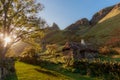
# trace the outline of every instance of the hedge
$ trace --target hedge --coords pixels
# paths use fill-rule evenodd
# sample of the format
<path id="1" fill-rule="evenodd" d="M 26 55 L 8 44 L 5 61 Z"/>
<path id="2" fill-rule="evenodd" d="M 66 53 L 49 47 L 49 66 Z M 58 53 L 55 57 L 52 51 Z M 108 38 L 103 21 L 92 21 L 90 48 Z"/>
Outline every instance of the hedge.
<path id="1" fill-rule="evenodd" d="M 83 75 L 87 75 L 91 76 L 100 77 L 104 78 L 104 80 L 120 80 L 120 63 L 118 62 L 113 62 L 103 61 L 95 60 L 91 62 L 87 60 L 82 60 L 78 61 L 75 61 L 72 66 L 74 69 L 75 67 L 75 71 L 73 71 L 79 73 Z"/>

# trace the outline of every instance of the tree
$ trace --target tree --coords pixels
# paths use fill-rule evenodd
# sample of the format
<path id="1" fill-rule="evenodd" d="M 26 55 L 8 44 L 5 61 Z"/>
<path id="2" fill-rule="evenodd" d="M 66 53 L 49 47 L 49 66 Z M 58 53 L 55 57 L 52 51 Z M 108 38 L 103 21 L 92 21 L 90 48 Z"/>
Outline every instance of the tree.
<path id="1" fill-rule="evenodd" d="M 21 40 L 28 39 L 31 37 L 31 34 L 35 34 L 41 31 L 42 29 L 41 30 L 40 26 L 44 26 L 45 22 L 46 21 L 44 21 L 40 18 L 37 17 L 37 15 L 39 12 L 40 11 L 44 8 L 42 4 L 36 2 L 36 0 L 0 0 L 0 58 L 3 59 L 4 59 L 7 52 L 10 47 L 17 42 Z"/>
<path id="2" fill-rule="evenodd" d="M 39 2 L 38 4 L 35 0 L 0 0 L 0 68 L 1 72 L 0 74 L 2 77 L 0 78 L 0 80 L 2 79 L 1 78 L 5 78 L 4 77 L 5 75 L 9 75 L 11 68 L 13 71 L 14 69 L 14 62 L 11 58 L 12 61 L 10 62 L 9 58 L 5 58 L 5 56 L 7 52 L 11 47 L 14 44 L 22 40 L 23 41 L 27 41 L 24 39 L 28 39 L 29 42 L 30 42 L 29 40 L 32 40 L 37 37 L 41 37 L 40 32 L 41 34 L 42 30 L 41 26 L 44 26 L 45 22 L 46 21 L 44 21 L 40 18 L 37 17 L 37 15 L 43 8 L 43 4 L 42 6 Z M 36 37 L 32 36 L 35 35 Z M 6 71 L 7 69 L 8 73 Z M 4 72 L 5 69 L 5 74 Z M 9 67 L 10 69 L 8 69 Z"/>

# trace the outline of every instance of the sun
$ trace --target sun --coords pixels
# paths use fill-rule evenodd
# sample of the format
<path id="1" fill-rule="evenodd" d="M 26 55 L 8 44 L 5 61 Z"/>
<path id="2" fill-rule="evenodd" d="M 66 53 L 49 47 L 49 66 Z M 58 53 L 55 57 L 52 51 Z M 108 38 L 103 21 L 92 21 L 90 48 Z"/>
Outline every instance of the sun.
<path id="1" fill-rule="evenodd" d="M 11 38 L 9 37 L 5 37 L 4 40 L 6 44 L 7 42 L 7 44 L 11 42 Z"/>

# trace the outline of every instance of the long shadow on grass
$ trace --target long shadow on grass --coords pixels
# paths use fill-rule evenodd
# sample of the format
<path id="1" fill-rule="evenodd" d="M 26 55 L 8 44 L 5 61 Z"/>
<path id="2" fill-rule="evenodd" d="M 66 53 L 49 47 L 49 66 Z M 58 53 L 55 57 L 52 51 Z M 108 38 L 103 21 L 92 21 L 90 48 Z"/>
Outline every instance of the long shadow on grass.
<path id="1" fill-rule="evenodd" d="M 8 76 L 7 76 L 5 80 L 18 80 L 17 74 L 15 73 L 14 73 L 10 75 Z"/>
<path id="2" fill-rule="evenodd" d="M 40 73 L 44 73 L 44 74 L 50 75 L 55 77 L 58 77 L 57 74 L 54 74 L 54 72 L 56 72 L 59 73 L 73 80 L 94 80 L 92 77 L 84 76 L 83 75 L 80 75 L 80 73 L 74 73 L 62 67 L 62 64 L 59 63 L 58 64 L 56 64 L 52 62 L 49 62 L 49 61 L 40 61 L 40 62 L 39 61 L 35 63 L 29 63 L 27 62 L 27 64 L 31 64 L 36 66 L 40 66 L 41 68 L 46 69 L 46 70 L 42 70 L 37 68 L 35 68 L 36 71 L 40 72 Z M 54 71 L 54 72 L 51 72 L 51 71 Z M 26 62 L 23 62 L 26 63 Z M 47 70 L 48 70 L 48 71 Z"/>
<path id="3" fill-rule="evenodd" d="M 35 70 L 41 73 L 53 76 L 53 77 L 57 77 L 57 75 L 52 72 L 44 70 L 43 70 L 36 68 L 35 69 Z"/>
<path id="4" fill-rule="evenodd" d="M 58 63 L 60 64 L 56 64 L 51 62 L 46 61 L 42 61 L 39 65 L 39 66 L 48 70 L 54 71 L 66 76 L 73 79 L 74 80 L 81 80 L 79 79 L 84 80 L 93 80 L 93 78 L 80 75 L 80 73 L 74 73 L 70 71 L 68 71 L 68 70 L 63 68 L 62 65 L 63 64 Z M 43 73 L 45 73 L 50 74 L 55 76 L 52 72 L 52 74 L 49 72 L 47 72 L 45 71 L 46 72 L 42 71 L 36 70 Z"/>

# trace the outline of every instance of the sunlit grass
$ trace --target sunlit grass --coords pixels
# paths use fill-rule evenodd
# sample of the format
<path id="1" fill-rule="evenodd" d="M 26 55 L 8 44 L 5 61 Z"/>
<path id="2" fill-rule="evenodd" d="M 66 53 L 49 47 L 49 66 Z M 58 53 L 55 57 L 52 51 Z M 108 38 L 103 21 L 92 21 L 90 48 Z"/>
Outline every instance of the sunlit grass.
<path id="1" fill-rule="evenodd" d="M 95 43 L 95 40 L 97 44 L 102 44 L 100 43 L 104 44 L 109 40 L 114 37 L 115 37 L 115 36 L 118 31 L 115 30 L 119 30 L 120 20 L 119 16 L 120 18 L 120 14 L 118 15 L 117 15 L 109 19 L 104 21 L 101 23 L 96 24 L 95 26 L 91 28 L 88 32 L 82 35 L 84 38 L 90 38 L 94 39 L 90 41 L 92 42 L 93 40 Z M 116 37 L 119 38 L 119 36 Z"/>
<path id="2" fill-rule="evenodd" d="M 66 77 L 63 75 L 53 71 L 42 68 L 41 67 L 28 64 L 27 64 L 20 62 L 16 62 L 15 68 L 16 66 L 16 72 L 18 79 L 19 80 L 72 80 L 70 78 Z"/>
<path id="3" fill-rule="evenodd" d="M 63 69 L 59 69 L 59 65 L 49 64 L 49 66 L 44 66 L 42 67 L 28 64 L 21 62 L 16 62 L 15 66 L 16 70 L 16 74 L 10 76 L 5 79 L 6 80 L 102 80 L 98 78 L 94 78 L 87 76 L 80 75 L 79 73 L 74 73 L 67 71 Z"/>
<path id="4" fill-rule="evenodd" d="M 114 9 L 109 13 L 102 19 L 98 22 L 100 23 L 104 21 L 117 15 L 120 14 L 120 9 L 118 8 L 116 9 Z"/>

